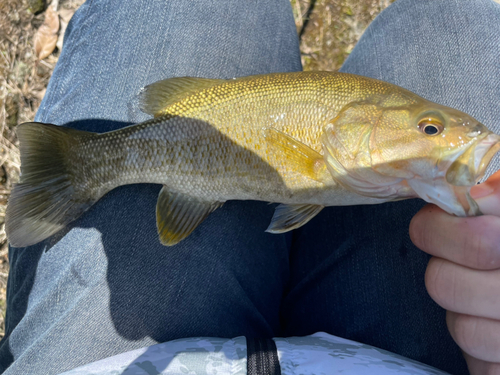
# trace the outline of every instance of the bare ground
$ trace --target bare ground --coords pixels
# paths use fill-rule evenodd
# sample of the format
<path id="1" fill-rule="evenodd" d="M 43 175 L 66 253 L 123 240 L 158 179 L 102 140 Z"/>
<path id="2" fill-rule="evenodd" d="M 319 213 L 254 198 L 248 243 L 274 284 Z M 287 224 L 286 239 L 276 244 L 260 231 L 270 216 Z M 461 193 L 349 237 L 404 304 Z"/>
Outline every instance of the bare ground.
<path id="1" fill-rule="evenodd" d="M 44 9 L 44 0 L 1 0 L 0 5 L 0 205 L 0 338 L 4 333 L 4 319 L 6 303 L 6 290 L 8 271 L 7 241 L 4 229 L 5 209 L 12 186 L 19 179 L 20 165 L 18 145 L 15 133 L 15 128 L 17 124 L 33 120 L 36 112 L 45 93 L 48 82 L 59 56 L 64 28 L 74 12 L 85 0 L 61 0 L 56 4 L 51 4 L 57 11 L 61 24 L 56 48 L 49 56 L 41 60 L 37 59 L 34 47 L 34 35 L 43 23 L 47 13 Z M 291 0 L 301 47 L 302 61 L 305 70 L 337 70 L 351 51 L 368 24 L 394 0 Z M 35 9 L 41 4 L 42 8 L 38 13 Z"/>

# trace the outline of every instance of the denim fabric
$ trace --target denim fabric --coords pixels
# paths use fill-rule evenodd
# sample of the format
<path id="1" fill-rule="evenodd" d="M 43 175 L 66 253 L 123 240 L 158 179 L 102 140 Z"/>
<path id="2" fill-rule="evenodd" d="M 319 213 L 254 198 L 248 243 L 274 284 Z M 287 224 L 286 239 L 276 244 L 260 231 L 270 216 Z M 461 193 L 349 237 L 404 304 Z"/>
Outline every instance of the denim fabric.
<path id="1" fill-rule="evenodd" d="M 334 207 L 325 209 L 307 225 L 294 232 L 290 259 L 291 281 L 284 301 L 282 319 L 286 335 L 307 334 L 322 331 L 383 348 L 423 362 L 457 375 L 468 374 L 465 362 L 459 349 L 453 342 L 445 325 L 445 312 L 432 301 L 426 292 L 424 284 L 424 274 L 429 257 L 414 246 L 409 239 L 408 230 L 410 220 L 423 204 L 419 199 L 374 206 Z M 372 22 L 343 66 L 342 71 L 381 79 L 404 87 L 430 100 L 462 110 L 472 115 L 495 132 L 500 134 L 500 5 L 490 0 L 397 0 Z M 495 170 L 500 167 L 498 155 L 492 163 Z"/>
<path id="2" fill-rule="evenodd" d="M 62 233 L 38 245 L 10 250 L 11 272 L 8 285 L 8 310 L 6 320 L 6 337 L 0 345 L 0 364 L 4 369 L 14 360 L 6 374 L 54 374 L 118 353 L 178 338 L 197 336 L 232 337 L 241 335 L 271 337 L 279 332 L 279 307 L 285 284 L 288 279 L 288 247 L 285 237 L 264 233 L 274 209 L 265 202 L 229 202 L 215 212 L 186 240 L 176 247 L 166 248 L 159 243 L 156 228 L 155 208 L 160 185 L 135 185 L 122 187 L 111 192 Z M 101 132 L 128 125 L 129 104 L 142 86 L 172 76 L 232 77 L 263 73 L 301 70 L 300 53 L 291 7 L 289 0 L 243 2 L 236 0 L 200 1 L 94 1 L 88 0 L 75 14 L 66 32 L 64 47 L 36 120 Z M 148 116 L 135 114 L 134 120 L 144 120 Z"/>
<path id="3" fill-rule="evenodd" d="M 113 190 L 63 232 L 33 247 L 10 250 L 11 272 L 9 279 L 6 336 L 0 344 L 0 366 L 9 374 L 54 374 L 112 355 L 177 338 L 196 336 L 218 337 L 303 335 L 322 331 L 384 348 L 459 375 L 467 373 L 465 362 L 446 330 L 443 311 L 429 299 L 424 287 L 424 273 L 428 257 L 412 245 L 407 235 L 409 220 L 423 203 L 418 200 L 374 206 L 328 208 L 300 230 L 286 236 L 264 234 L 274 208 L 262 202 L 229 202 L 212 214 L 189 238 L 172 248 L 161 247 L 156 235 L 155 208 L 159 185 L 130 185 Z M 68 26 L 64 47 L 36 120 L 100 132 L 115 129 L 146 118 L 129 106 L 141 86 L 171 76 L 231 77 L 270 72 L 300 70 L 298 43 L 289 0 L 245 2 L 235 0 L 203 1 L 86 1 Z M 375 77 L 399 84 L 431 100 L 462 109 L 498 132 L 500 85 L 500 66 L 497 62 L 500 43 L 500 6 L 491 0 L 397 0 L 373 22 L 344 65 L 343 71 Z"/>

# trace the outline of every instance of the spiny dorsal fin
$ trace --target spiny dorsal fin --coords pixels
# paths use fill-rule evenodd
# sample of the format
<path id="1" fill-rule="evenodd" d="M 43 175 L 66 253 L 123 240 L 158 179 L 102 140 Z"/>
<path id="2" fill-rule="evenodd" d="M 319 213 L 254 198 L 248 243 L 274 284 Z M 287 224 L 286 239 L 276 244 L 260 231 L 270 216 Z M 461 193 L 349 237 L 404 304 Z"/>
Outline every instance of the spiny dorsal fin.
<path id="1" fill-rule="evenodd" d="M 272 147 L 283 155 L 286 160 L 287 165 L 292 169 L 316 181 L 323 183 L 332 183 L 331 177 L 326 167 L 323 155 L 319 153 L 303 143 L 284 133 L 274 128 L 264 128 L 264 136 L 266 140 Z"/>
<path id="2" fill-rule="evenodd" d="M 270 224 L 266 231 L 270 233 L 277 234 L 287 232 L 291 230 L 299 228 L 308 222 L 321 211 L 324 207 L 319 205 L 297 204 L 279 204 L 276 208 Z"/>
<path id="3" fill-rule="evenodd" d="M 161 111 L 168 106 L 198 91 L 199 91 L 227 81 L 226 80 L 220 79 L 211 79 L 191 77 L 178 77 L 174 78 L 170 78 L 155 82 L 143 88 L 139 94 L 139 106 L 142 111 L 148 114 L 156 116 L 161 114 Z"/>
<path id="4" fill-rule="evenodd" d="M 187 196 L 182 194 L 169 192 L 165 185 L 160 192 L 157 203 L 156 211 L 158 232 L 161 243 L 166 246 L 173 246 L 191 234 L 191 233 L 208 215 L 223 204 L 223 202 L 211 202 Z"/>

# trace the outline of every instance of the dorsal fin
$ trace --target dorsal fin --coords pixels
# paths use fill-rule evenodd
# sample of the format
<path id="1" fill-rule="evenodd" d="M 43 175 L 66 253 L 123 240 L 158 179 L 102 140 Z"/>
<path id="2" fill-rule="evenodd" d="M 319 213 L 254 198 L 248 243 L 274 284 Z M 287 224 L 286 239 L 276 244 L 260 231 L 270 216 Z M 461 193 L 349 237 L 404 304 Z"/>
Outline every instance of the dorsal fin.
<path id="1" fill-rule="evenodd" d="M 139 94 L 139 106 L 142 111 L 148 114 L 156 116 L 160 114 L 163 109 L 172 104 L 198 91 L 226 82 L 226 80 L 220 79 L 211 79 L 191 77 L 178 77 L 174 78 L 170 78 L 155 82 L 143 88 Z"/>

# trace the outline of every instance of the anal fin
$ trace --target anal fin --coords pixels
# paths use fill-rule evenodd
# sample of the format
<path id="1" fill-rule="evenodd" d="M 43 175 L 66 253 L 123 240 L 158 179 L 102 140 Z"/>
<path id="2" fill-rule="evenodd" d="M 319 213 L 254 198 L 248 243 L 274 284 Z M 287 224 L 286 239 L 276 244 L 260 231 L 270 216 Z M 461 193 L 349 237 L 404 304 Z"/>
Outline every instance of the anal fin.
<path id="1" fill-rule="evenodd" d="M 270 224 L 266 231 L 267 232 L 275 234 L 287 232 L 291 230 L 299 228 L 308 222 L 321 211 L 324 207 L 320 205 L 302 204 L 279 204 L 276 208 Z"/>
<path id="2" fill-rule="evenodd" d="M 160 242 L 166 246 L 173 246 L 181 241 L 191 234 L 194 230 L 208 215 L 219 207 L 222 206 L 223 202 L 212 202 L 178 193 L 169 192 L 165 185 L 160 192 L 158 199 L 156 208 L 157 226 Z"/>

